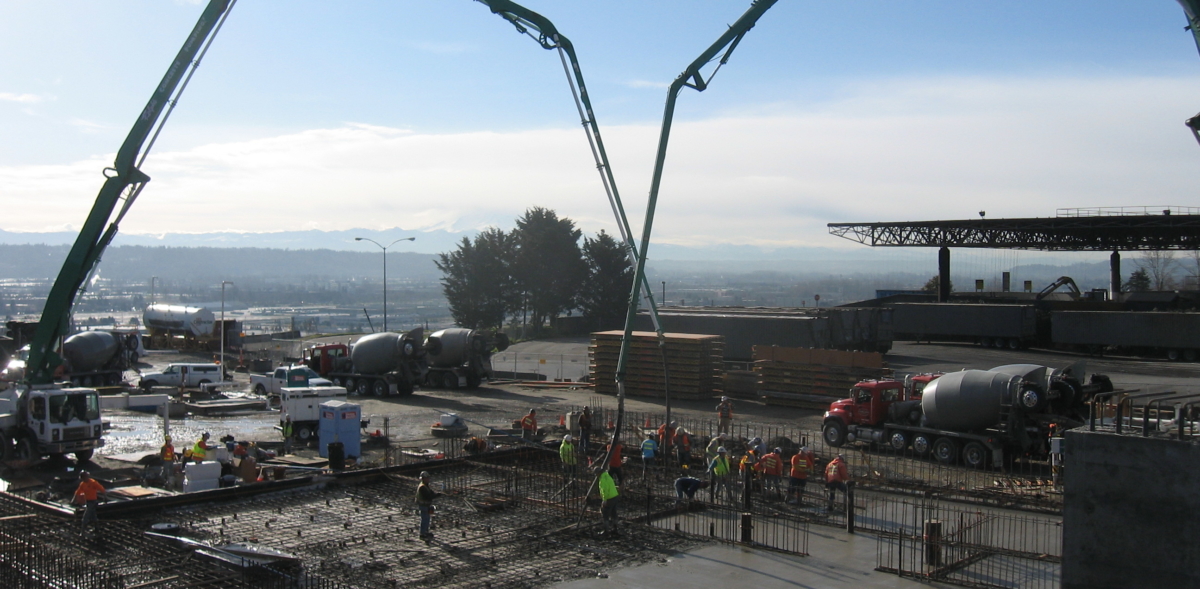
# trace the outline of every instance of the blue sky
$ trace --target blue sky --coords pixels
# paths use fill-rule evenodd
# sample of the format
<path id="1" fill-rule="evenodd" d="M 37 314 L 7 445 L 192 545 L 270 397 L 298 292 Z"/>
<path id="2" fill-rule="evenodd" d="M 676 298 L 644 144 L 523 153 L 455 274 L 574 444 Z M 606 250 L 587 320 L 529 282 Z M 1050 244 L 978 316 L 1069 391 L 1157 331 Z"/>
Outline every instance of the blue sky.
<path id="1" fill-rule="evenodd" d="M 706 93 L 687 91 L 680 98 L 654 235 L 662 243 L 854 247 L 825 233 L 829 222 L 971 217 L 982 208 L 992 217 L 1049 216 L 1059 207 L 1143 205 L 1200 206 L 1192 181 L 1200 167 L 1200 148 L 1181 122 L 1200 110 L 1200 59 L 1179 5 L 1170 0 L 1130 2 L 802 2 L 780 0 L 751 31 Z M 127 233 L 369 228 L 472 231 L 490 225 L 506 227 L 528 206 L 550 206 L 591 232 L 614 226 L 555 52 L 543 50 L 476 1 L 462 0 L 328 2 L 239 0 L 142 171 L 154 178 L 122 226 Z M 202 9 L 202 2 L 166 1 L 65 1 L 0 3 L 0 196 L 5 204 L 0 230 L 47 231 L 80 226 L 119 145 Z M 655 2 L 527 0 L 524 5 L 549 17 L 576 46 L 632 223 L 640 228 L 666 85 L 750 5 L 748 1 L 661 0 Z"/>

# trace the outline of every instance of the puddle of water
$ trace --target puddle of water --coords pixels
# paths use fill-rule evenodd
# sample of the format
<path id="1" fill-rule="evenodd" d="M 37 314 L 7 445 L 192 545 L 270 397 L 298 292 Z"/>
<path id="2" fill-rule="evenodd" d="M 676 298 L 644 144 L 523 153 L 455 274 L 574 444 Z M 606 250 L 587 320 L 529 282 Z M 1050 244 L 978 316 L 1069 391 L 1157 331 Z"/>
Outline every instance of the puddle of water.
<path id="1" fill-rule="evenodd" d="M 280 433 L 273 428 L 278 425 L 278 412 L 257 412 L 243 415 L 223 417 L 191 417 L 170 420 L 169 430 L 178 452 L 195 442 L 205 432 L 209 432 L 212 443 L 227 435 L 233 435 L 237 440 L 260 441 L 281 441 Z M 105 418 L 110 424 L 110 429 L 104 433 L 105 446 L 96 453 L 105 456 L 137 452 L 155 452 L 161 447 L 163 435 L 163 421 L 161 417 L 143 413 L 123 411 L 105 411 Z"/>

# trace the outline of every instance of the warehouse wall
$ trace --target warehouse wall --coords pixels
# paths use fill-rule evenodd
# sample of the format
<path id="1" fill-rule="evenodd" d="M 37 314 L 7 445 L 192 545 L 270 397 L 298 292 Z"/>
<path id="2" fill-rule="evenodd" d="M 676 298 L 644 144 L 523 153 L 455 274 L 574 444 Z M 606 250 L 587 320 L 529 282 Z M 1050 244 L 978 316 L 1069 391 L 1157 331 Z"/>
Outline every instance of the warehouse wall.
<path id="1" fill-rule="evenodd" d="M 1200 445 L 1190 442 L 1075 430 L 1066 433 L 1064 456 L 1064 512 L 1062 585 L 1063 589 L 1150 587 L 1200 587 L 1200 498 Z"/>

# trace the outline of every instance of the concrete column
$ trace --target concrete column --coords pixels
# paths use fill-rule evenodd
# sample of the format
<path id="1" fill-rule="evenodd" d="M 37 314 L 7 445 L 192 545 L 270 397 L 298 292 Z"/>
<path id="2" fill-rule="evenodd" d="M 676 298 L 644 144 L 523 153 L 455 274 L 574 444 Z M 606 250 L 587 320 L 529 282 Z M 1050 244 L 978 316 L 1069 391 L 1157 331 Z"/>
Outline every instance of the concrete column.
<path id="1" fill-rule="evenodd" d="M 1011 288 L 1011 272 L 1002 272 L 1002 292 L 1010 292 Z"/>
<path id="2" fill-rule="evenodd" d="M 938 301 L 943 303 L 949 301 L 951 283 L 950 280 L 950 251 L 948 247 L 941 247 L 939 250 L 938 265 L 939 263 L 939 278 Z"/>
<path id="3" fill-rule="evenodd" d="M 1122 284 L 1120 263 L 1121 259 L 1119 251 L 1113 251 L 1110 257 L 1110 299 L 1116 301 L 1120 293 Z"/>

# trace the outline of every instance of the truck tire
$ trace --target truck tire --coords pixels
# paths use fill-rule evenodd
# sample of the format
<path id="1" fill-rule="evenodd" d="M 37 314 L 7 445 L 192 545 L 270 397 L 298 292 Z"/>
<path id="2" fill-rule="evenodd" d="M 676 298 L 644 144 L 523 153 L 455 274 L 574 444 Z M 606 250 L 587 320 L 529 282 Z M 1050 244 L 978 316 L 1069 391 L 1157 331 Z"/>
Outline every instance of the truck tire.
<path id="1" fill-rule="evenodd" d="M 928 456 L 932 450 L 933 443 L 930 437 L 925 434 L 917 434 L 913 437 L 912 444 L 913 450 L 918 456 L 923 457 Z"/>
<path id="2" fill-rule="evenodd" d="M 137 352 L 130 352 L 129 357 L 129 362 L 131 366 L 136 366 L 141 358 Z"/>
<path id="3" fill-rule="evenodd" d="M 1008 346 L 1010 350 L 1018 350 L 1022 348 L 1022 341 L 1018 338 L 1013 338 L 1008 340 Z"/>
<path id="4" fill-rule="evenodd" d="M 201 379 L 197 384 L 198 388 L 202 387 L 207 384 L 211 384 L 212 381 L 208 379 Z"/>
<path id="5" fill-rule="evenodd" d="M 19 461 L 30 462 L 37 458 L 36 445 L 32 437 L 27 434 L 18 434 L 13 443 L 13 458 Z"/>
<path id="6" fill-rule="evenodd" d="M 265 387 L 261 382 L 255 385 L 254 391 L 257 395 L 262 396 L 266 396 L 267 392 Z"/>
<path id="7" fill-rule="evenodd" d="M 1166 356 L 1169 361 L 1178 361 L 1181 355 L 1179 349 L 1170 349 L 1166 351 Z"/>
<path id="8" fill-rule="evenodd" d="M 158 386 L 157 381 L 153 380 L 149 380 L 147 381 L 143 381 L 140 383 L 142 388 L 148 391 Z"/>
<path id="9" fill-rule="evenodd" d="M 309 442 L 313 438 L 314 433 L 311 427 L 307 425 L 303 425 L 296 428 L 295 435 L 298 440 L 305 443 Z"/>
<path id="10" fill-rule="evenodd" d="M 900 431 L 891 431 L 888 439 L 888 443 L 893 450 L 897 452 L 903 452 L 908 447 L 909 441 L 909 436 L 906 432 Z"/>
<path id="11" fill-rule="evenodd" d="M 357 395 L 356 380 L 352 377 L 347 377 L 344 381 L 344 385 L 349 395 Z"/>
<path id="12" fill-rule="evenodd" d="M 87 462 L 93 457 L 94 453 L 94 449 L 88 449 L 74 452 L 76 459 L 77 463 L 82 463 Z"/>
<path id="13" fill-rule="evenodd" d="M 397 395 L 401 397 L 407 397 L 412 395 L 414 391 L 414 385 L 409 381 L 405 380 L 397 383 Z"/>
<path id="14" fill-rule="evenodd" d="M 374 380 L 372 388 L 373 392 L 376 397 L 384 397 L 389 395 L 390 391 L 390 386 L 384 379 Z"/>
<path id="15" fill-rule="evenodd" d="M 1195 362 L 1197 358 L 1197 354 L 1196 350 L 1192 349 L 1185 349 L 1183 352 L 1183 360 L 1187 362 Z"/>
<path id="16" fill-rule="evenodd" d="M 368 396 L 371 392 L 372 388 L 371 379 L 361 378 L 358 383 L 357 390 L 358 394 L 362 396 Z"/>
<path id="17" fill-rule="evenodd" d="M 454 389 L 458 388 L 459 383 L 459 379 L 456 373 L 447 371 L 443 376 L 443 387 L 447 389 Z"/>
<path id="18" fill-rule="evenodd" d="M 331 381 L 335 387 L 340 387 L 344 386 L 344 382 L 342 378 L 340 377 L 332 377 Z"/>
<path id="19" fill-rule="evenodd" d="M 945 437 L 941 437 L 934 442 L 933 449 L 933 457 L 940 463 L 948 465 L 952 465 L 956 463 L 958 456 L 958 444 L 953 438 Z"/>
<path id="20" fill-rule="evenodd" d="M 846 426 L 840 421 L 833 419 L 825 422 L 822 431 L 822 436 L 826 444 L 833 447 L 840 447 L 845 443 L 846 435 Z"/>
<path id="21" fill-rule="evenodd" d="M 988 459 L 990 453 L 984 445 L 978 442 L 973 441 L 964 445 L 962 452 L 962 461 L 965 466 L 975 469 L 982 469 L 987 467 Z"/>

